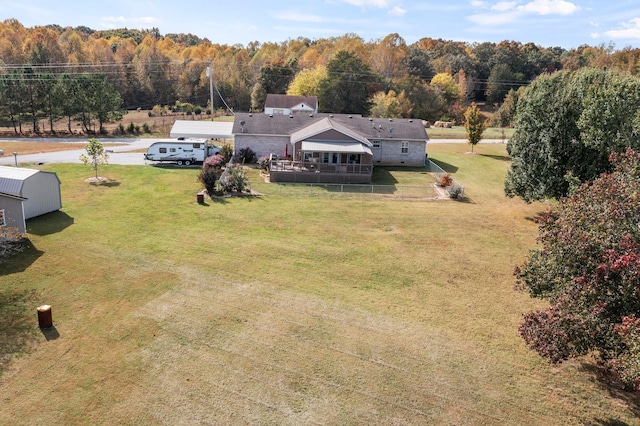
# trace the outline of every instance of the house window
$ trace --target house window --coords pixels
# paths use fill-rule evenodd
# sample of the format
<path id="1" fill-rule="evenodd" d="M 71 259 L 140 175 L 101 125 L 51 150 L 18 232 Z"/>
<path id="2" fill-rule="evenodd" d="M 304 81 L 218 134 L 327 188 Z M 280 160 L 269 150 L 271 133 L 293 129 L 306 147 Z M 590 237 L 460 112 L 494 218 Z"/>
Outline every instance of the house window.
<path id="1" fill-rule="evenodd" d="M 373 148 L 380 148 L 381 144 L 380 140 L 373 140 L 372 142 Z"/>
<path id="2" fill-rule="evenodd" d="M 163 147 L 161 148 L 159 148 L 159 152 L 162 153 L 166 153 L 167 151 L 167 149 Z"/>
<path id="3" fill-rule="evenodd" d="M 194 149 L 198 149 L 202 147 L 201 146 L 199 143 L 193 143 L 192 146 Z"/>
<path id="4" fill-rule="evenodd" d="M 402 141 L 401 144 L 401 153 L 404 154 L 408 154 L 409 149 L 409 145 L 408 141 Z"/>
<path id="5" fill-rule="evenodd" d="M 176 148 L 170 148 L 170 152 L 176 152 Z"/>
<path id="6" fill-rule="evenodd" d="M 4 209 L 0 209 L 0 227 L 1 227 L 6 225 L 5 216 L 5 211 Z"/>

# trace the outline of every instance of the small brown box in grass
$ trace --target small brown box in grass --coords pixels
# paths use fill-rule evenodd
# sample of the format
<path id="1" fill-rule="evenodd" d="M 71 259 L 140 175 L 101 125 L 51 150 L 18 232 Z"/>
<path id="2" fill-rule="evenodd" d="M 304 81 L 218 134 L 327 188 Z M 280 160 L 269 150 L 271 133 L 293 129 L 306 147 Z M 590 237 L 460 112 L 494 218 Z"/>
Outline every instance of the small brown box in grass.
<path id="1" fill-rule="evenodd" d="M 51 307 L 50 305 L 42 305 L 37 308 L 38 316 L 38 322 L 40 328 L 51 328 L 53 325 Z"/>

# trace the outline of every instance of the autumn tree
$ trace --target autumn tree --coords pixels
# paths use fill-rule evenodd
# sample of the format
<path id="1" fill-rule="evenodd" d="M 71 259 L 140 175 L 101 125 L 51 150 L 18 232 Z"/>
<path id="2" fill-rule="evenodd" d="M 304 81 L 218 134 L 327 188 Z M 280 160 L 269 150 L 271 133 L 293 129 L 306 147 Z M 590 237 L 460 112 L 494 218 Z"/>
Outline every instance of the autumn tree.
<path id="1" fill-rule="evenodd" d="M 395 91 L 391 90 L 387 93 L 379 92 L 374 95 L 372 102 L 372 107 L 370 113 L 371 117 L 377 117 L 398 118 L 403 117 L 407 118 L 411 116 L 412 108 L 410 103 L 403 92 L 398 95 Z"/>
<path id="2" fill-rule="evenodd" d="M 486 127 L 485 121 L 478 108 L 474 102 L 465 110 L 464 115 L 465 121 L 464 125 L 466 132 L 468 143 L 471 145 L 473 154 L 475 144 L 480 142 L 483 133 Z"/>
<path id="3" fill-rule="evenodd" d="M 457 84 L 453 78 L 450 73 L 437 73 L 431 80 L 430 85 L 439 89 L 440 89 L 446 102 L 449 104 L 452 104 L 459 99 L 459 88 Z"/>
<path id="4" fill-rule="evenodd" d="M 371 53 L 371 67 L 375 72 L 384 78 L 388 79 L 392 79 L 404 77 L 407 73 L 406 69 L 403 65 L 408 53 L 408 48 L 404 39 L 396 33 L 388 35 L 374 44 Z"/>
<path id="5" fill-rule="evenodd" d="M 411 108 L 411 112 L 410 117 L 433 121 L 438 120 L 446 111 L 447 106 L 440 90 L 433 87 L 417 77 L 408 77 L 395 82 L 394 86 L 397 92 L 404 93 Z"/>
<path id="6" fill-rule="evenodd" d="M 320 90 L 320 85 L 323 80 L 327 78 L 327 70 L 325 66 L 320 65 L 312 69 L 305 69 L 299 72 L 291 82 L 287 90 L 287 95 L 308 96 L 317 96 Z"/>
<path id="7" fill-rule="evenodd" d="M 528 313 L 519 328 L 520 334 L 529 346 L 550 361 L 556 363 L 571 358 L 592 354 L 621 379 L 627 388 L 640 390 L 640 234 L 636 221 L 640 214 L 640 154 L 628 149 L 624 154 L 611 154 L 612 172 L 603 174 L 590 183 L 583 184 L 570 195 L 538 218 L 540 248 L 531 251 L 526 262 L 515 271 L 519 286 L 529 292 L 531 296 L 549 301 L 549 307 Z"/>

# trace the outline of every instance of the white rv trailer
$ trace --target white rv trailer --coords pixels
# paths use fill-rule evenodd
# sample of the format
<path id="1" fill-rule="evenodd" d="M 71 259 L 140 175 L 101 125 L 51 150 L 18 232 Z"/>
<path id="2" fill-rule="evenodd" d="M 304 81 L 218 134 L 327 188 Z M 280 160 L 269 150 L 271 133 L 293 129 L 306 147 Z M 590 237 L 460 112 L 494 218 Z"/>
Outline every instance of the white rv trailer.
<path id="1" fill-rule="evenodd" d="M 160 141 L 154 143 L 150 145 L 145 156 L 146 160 L 161 162 L 174 162 L 180 165 L 188 165 L 198 162 L 202 162 L 209 156 L 219 153 L 221 148 L 212 144 L 204 139 L 187 139 L 179 138 Z"/>

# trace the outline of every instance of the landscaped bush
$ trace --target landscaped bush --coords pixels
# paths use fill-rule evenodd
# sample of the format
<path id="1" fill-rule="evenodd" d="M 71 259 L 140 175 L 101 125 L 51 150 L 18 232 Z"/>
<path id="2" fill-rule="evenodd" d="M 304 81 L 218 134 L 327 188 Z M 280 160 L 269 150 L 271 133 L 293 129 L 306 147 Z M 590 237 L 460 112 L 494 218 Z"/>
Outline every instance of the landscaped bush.
<path id="1" fill-rule="evenodd" d="M 438 185 L 444 187 L 448 187 L 452 185 L 453 181 L 453 179 L 449 173 L 444 173 L 446 174 L 441 175 L 438 181 Z"/>
<path id="2" fill-rule="evenodd" d="M 256 154 L 251 148 L 247 147 L 241 149 L 238 154 L 238 158 L 237 159 L 239 163 L 244 164 L 250 164 L 255 162 L 256 160 Z"/>
<path id="3" fill-rule="evenodd" d="M 224 159 L 224 164 L 228 164 L 231 159 L 233 155 L 233 149 L 231 145 L 230 144 L 226 144 L 221 147 L 221 149 L 219 153 Z"/>
<path id="4" fill-rule="evenodd" d="M 152 132 L 151 131 L 150 126 L 146 123 L 144 123 L 142 129 L 143 127 L 143 132 L 148 134 Z"/>
<path id="5" fill-rule="evenodd" d="M 204 185 L 207 192 L 210 196 L 214 195 L 216 188 L 217 173 L 215 169 L 210 167 L 203 167 L 200 173 L 198 178 L 200 182 Z"/>
<path id="6" fill-rule="evenodd" d="M 448 194 L 451 199 L 458 199 L 462 198 L 463 193 L 463 189 L 460 185 L 456 185 L 447 189 Z"/>
<path id="7" fill-rule="evenodd" d="M 235 165 L 230 167 L 226 170 L 227 173 L 221 178 L 219 182 L 222 188 L 225 193 L 234 192 L 244 192 L 249 186 L 249 181 L 247 177 L 243 167 L 239 165 Z"/>
<path id="8" fill-rule="evenodd" d="M 270 165 L 270 163 L 269 156 L 265 155 L 266 156 L 262 156 L 257 160 L 257 164 L 260 169 L 265 171 L 269 171 Z"/>
<path id="9" fill-rule="evenodd" d="M 204 160 L 203 165 L 203 169 L 211 169 L 215 171 L 219 174 L 221 169 L 226 163 L 223 156 L 219 154 L 215 154 L 208 157 Z"/>

